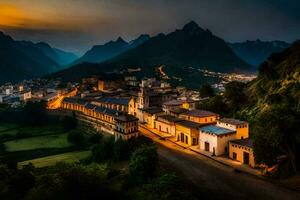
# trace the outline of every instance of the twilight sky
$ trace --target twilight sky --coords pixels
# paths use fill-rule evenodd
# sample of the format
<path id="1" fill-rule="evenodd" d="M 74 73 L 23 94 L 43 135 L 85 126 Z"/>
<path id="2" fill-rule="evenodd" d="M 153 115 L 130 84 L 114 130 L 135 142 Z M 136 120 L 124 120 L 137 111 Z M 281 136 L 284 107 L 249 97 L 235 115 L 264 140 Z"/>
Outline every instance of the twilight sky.
<path id="1" fill-rule="evenodd" d="M 19 40 L 45 41 L 56 47 L 62 48 L 66 50 L 70 50 L 80 54 L 84 52 L 92 46 L 96 44 L 101 44 L 109 40 L 114 39 L 120 36 L 127 40 L 132 39 L 143 33 L 148 33 L 152 35 L 162 32 L 167 33 L 181 27 L 187 22 L 194 19 L 201 27 L 210 29 L 214 34 L 223 38 L 228 41 L 236 41 L 253 40 L 259 38 L 263 40 L 284 40 L 290 42 L 300 38 L 300 0 L 0 0 L 0 30 L 10 35 Z"/>

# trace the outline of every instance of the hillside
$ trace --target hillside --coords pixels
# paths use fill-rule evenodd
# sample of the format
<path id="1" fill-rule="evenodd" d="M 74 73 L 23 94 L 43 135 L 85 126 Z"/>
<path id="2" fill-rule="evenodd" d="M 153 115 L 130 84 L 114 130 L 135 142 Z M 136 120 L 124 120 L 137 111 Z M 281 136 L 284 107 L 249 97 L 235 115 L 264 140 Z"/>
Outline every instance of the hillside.
<path id="1" fill-rule="evenodd" d="M 14 40 L 10 37 L 0 32 L 0 71 L 1 69 L 0 78 L 0 83 L 4 83 L 4 82 L 21 80 L 26 78 L 38 76 L 55 71 L 60 69 L 60 66 L 55 62 L 49 58 L 41 51 L 27 42 L 19 42 Z"/>
<path id="2" fill-rule="evenodd" d="M 282 41 L 263 41 L 259 40 L 253 41 L 249 41 L 247 40 L 246 42 L 234 43 L 230 43 L 228 44 L 232 49 L 235 53 L 237 55 L 242 59 L 248 63 L 254 66 L 258 66 L 263 62 L 273 53 L 277 53 L 282 51 L 290 46 L 291 45 L 287 43 Z"/>
<path id="3" fill-rule="evenodd" d="M 148 35 L 142 35 L 130 42 L 128 42 L 124 41 L 120 36 L 116 41 L 111 41 L 102 45 L 95 45 L 80 58 L 73 63 L 74 64 L 79 64 L 85 62 L 95 63 L 99 63 L 110 59 L 130 49 L 134 48 L 138 46 L 149 39 L 151 37 Z"/>
<path id="4" fill-rule="evenodd" d="M 60 49 L 54 48 L 52 47 L 48 44 L 43 42 L 40 42 L 35 44 L 35 46 L 39 48 L 44 54 L 53 60 L 60 65 L 67 65 L 71 63 L 78 58 L 76 55 L 70 52 L 66 52 Z"/>
<path id="5" fill-rule="evenodd" d="M 20 81 L 21 80 L 34 77 L 37 77 L 63 69 L 64 67 L 60 65 L 61 58 L 60 54 L 55 53 L 52 47 L 45 43 L 35 43 L 28 41 L 16 41 L 12 38 L 4 33 L 0 32 L 0 71 L 1 69 L 0 78 L 0 83 Z"/>

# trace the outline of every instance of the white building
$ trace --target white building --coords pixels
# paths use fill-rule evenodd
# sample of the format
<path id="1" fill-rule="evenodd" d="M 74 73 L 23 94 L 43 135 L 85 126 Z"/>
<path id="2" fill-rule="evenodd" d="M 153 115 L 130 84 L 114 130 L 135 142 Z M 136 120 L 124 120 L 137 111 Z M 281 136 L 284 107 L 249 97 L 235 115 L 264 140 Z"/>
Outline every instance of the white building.
<path id="1" fill-rule="evenodd" d="M 236 131 L 234 130 L 229 129 L 221 127 L 214 125 L 208 125 L 210 126 L 205 126 L 200 128 L 199 130 L 200 132 L 199 137 L 200 149 L 205 151 L 210 152 L 214 155 L 218 156 L 223 154 L 228 153 L 228 142 L 236 139 Z"/>

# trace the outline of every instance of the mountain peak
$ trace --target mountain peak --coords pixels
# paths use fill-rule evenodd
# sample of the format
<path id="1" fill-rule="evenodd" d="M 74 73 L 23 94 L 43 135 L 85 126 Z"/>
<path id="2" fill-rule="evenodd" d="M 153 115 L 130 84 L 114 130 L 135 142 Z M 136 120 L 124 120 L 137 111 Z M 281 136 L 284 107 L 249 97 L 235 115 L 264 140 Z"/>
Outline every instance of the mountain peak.
<path id="1" fill-rule="evenodd" d="M 118 43 L 127 43 L 125 40 L 124 41 L 122 37 L 117 37 L 119 38 L 115 41 Z"/>
<path id="2" fill-rule="evenodd" d="M 184 26 L 182 30 L 189 33 L 195 33 L 204 32 L 204 31 L 195 21 L 191 21 L 185 25 Z"/>

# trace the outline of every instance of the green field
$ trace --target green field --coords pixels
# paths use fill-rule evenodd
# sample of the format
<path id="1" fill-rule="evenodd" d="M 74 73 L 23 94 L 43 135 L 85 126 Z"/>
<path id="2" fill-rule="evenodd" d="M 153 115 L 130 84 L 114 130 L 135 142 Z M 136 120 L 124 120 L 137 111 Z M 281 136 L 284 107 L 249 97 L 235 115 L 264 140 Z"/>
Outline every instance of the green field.
<path id="1" fill-rule="evenodd" d="M 89 151 L 79 151 L 75 152 L 72 152 L 60 154 L 34 159 L 21 162 L 18 163 L 18 167 L 21 168 L 22 166 L 27 165 L 30 163 L 32 163 L 35 167 L 39 168 L 49 166 L 55 165 L 58 162 L 63 162 L 70 163 L 79 161 L 86 158 L 90 155 L 91 152 Z"/>
<path id="2" fill-rule="evenodd" d="M 28 138 L 10 141 L 4 143 L 5 147 L 6 147 L 6 151 L 10 152 L 15 151 L 22 151 L 35 149 L 50 148 L 63 148 L 72 146 L 73 145 L 69 143 L 67 139 L 67 135 L 66 133 L 64 134 L 40 136 L 39 136 Z"/>
<path id="3" fill-rule="evenodd" d="M 0 134 L 4 131 L 10 129 L 18 128 L 19 126 L 20 125 L 9 123 L 0 123 Z"/>

